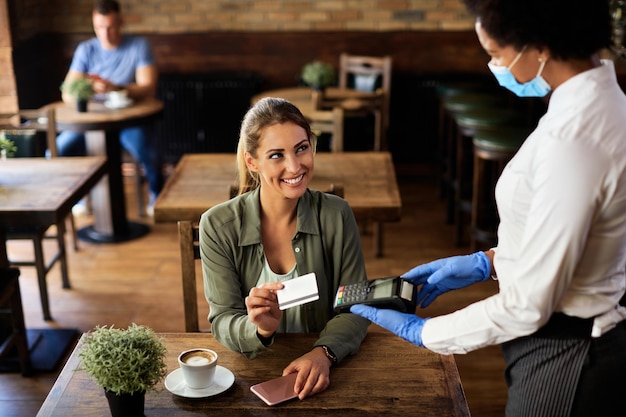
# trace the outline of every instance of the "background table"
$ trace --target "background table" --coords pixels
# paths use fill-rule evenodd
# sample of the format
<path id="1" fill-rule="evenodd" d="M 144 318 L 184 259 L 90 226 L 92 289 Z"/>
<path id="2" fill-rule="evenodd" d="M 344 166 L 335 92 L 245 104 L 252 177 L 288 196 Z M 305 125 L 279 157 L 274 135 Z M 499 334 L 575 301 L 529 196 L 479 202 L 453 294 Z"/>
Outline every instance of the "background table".
<path id="1" fill-rule="evenodd" d="M 344 197 L 351 207 L 357 220 L 366 224 L 370 222 L 374 223 L 374 249 L 377 256 L 382 255 L 382 222 L 400 221 L 401 212 L 401 200 L 391 156 L 388 152 L 355 152 L 333 153 L 320 152 L 315 155 L 315 169 L 310 188 L 324 191 L 328 190 L 331 184 L 340 185 L 344 187 Z M 175 222 L 183 220 L 199 221 L 201 214 L 209 208 L 227 200 L 230 188 L 236 182 L 236 154 L 186 154 L 181 158 L 172 174 L 168 179 L 154 206 L 154 222 Z"/>
<path id="2" fill-rule="evenodd" d="M 106 161 L 104 157 L 72 157 L 70 158 L 19 158 L 0 161 L 0 267 L 8 267 L 5 231 L 5 227 L 41 227 L 54 224 L 66 218 L 72 208 L 102 177 L 106 171 Z"/>
<path id="3" fill-rule="evenodd" d="M 232 371 L 236 377 L 233 387 L 216 397 L 191 400 L 173 395 L 160 384 L 159 391 L 146 394 L 145 416 L 166 416 L 217 415 L 222 417 L 250 415 L 259 416 L 403 416 L 445 417 L 447 416 L 470 416 L 459 375 L 453 356 L 442 356 L 412 345 L 389 333 L 369 332 L 358 354 L 347 358 L 331 370 L 331 385 L 326 391 L 301 401 L 296 399 L 271 408 L 250 391 L 250 386 L 281 375 L 282 369 L 293 360 L 310 350 L 317 336 L 312 334 L 295 334 L 279 335 L 269 350 L 251 361 L 225 348 L 209 334 L 195 333 L 163 334 L 167 349 L 168 373 L 178 368 L 176 357 L 181 351 L 195 347 L 205 347 L 215 350 L 219 356 L 218 363 Z M 103 391 L 81 370 L 78 356 L 79 342 L 52 389 L 38 414 L 39 417 L 64 416 L 108 415 L 108 405 Z"/>
<path id="4" fill-rule="evenodd" d="M 98 243 L 106 243 L 126 241 L 142 236 L 149 231 L 148 225 L 127 221 L 121 163 L 121 145 L 119 139 L 119 133 L 121 129 L 153 122 L 163 109 L 163 103 L 156 99 L 146 99 L 135 103 L 129 107 L 120 109 L 108 109 L 103 103 L 89 102 L 88 111 L 83 113 L 78 112 L 75 105 L 57 102 L 44 107 L 54 109 L 58 129 L 84 132 L 86 137 L 87 153 L 91 155 L 107 155 L 107 173 L 108 181 L 104 180 L 96 186 L 91 194 L 94 217 L 94 224 L 79 231 L 79 238 Z"/>

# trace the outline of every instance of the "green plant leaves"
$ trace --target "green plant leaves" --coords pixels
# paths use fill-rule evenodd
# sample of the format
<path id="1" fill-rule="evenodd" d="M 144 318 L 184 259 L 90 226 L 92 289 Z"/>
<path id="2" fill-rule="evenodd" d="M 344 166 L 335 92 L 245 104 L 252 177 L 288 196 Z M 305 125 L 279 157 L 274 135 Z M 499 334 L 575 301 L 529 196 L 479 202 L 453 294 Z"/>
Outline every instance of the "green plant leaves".
<path id="1" fill-rule="evenodd" d="M 79 355 L 82 361 L 81 368 L 91 376 L 99 386 L 118 395 L 124 393 L 147 392 L 153 389 L 156 384 L 163 379 L 166 373 L 166 366 L 164 360 L 166 352 L 165 344 L 149 327 L 133 324 L 126 329 L 118 329 L 111 326 L 97 327 L 85 337 Z"/>

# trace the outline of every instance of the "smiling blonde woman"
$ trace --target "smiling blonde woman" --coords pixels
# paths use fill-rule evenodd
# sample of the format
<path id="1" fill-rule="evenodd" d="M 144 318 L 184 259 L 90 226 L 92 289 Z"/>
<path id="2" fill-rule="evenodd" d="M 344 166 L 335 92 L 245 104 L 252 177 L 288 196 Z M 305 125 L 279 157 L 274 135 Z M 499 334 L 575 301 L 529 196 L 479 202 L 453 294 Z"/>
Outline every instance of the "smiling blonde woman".
<path id="1" fill-rule="evenodd" d="M 351 313 L 336 315 L 333 311 L 334 296 L 339 286 L 367 279 L 358 229 L 351 208 L 342 198 L 307 188 L 314 173 L 315 138 L 306 120 L 298 109 L 286 100 L 275 98 L 265 98 L 256 103 L 247 113 L 242 123 L 237 156 L 240 184 L 240 195 L 205 212 L 200 220 L 200 239 L 205 292 L 210 308 L 209 318 L 215 338 L 229 348 L 252 358 L 263 352 L 281 332 L 320 333 L 312 350 L 285 366 L 283 375 L 298 372 L 295 388 L 301 398 L 323 391 L 330 385 L 330 367 L 356 351 L 367 332 L 369 321 Z M 276 291 L 283 288 L 282 282 L 312 272 L 316 274 L 320 300 L 281 311 L 278 306 Z"/>

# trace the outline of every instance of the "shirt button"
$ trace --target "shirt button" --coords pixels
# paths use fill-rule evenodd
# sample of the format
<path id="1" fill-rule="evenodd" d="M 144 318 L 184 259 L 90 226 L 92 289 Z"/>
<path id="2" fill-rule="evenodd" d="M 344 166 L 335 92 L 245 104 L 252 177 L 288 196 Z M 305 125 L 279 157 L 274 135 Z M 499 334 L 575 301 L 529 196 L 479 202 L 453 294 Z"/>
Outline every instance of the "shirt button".
<path id="1" fill-rule="evenodd" d="M 299 253 L 300 252 L 300 248 L 298 247 L 296 247 L 295 250 L 296 253 Z"/>

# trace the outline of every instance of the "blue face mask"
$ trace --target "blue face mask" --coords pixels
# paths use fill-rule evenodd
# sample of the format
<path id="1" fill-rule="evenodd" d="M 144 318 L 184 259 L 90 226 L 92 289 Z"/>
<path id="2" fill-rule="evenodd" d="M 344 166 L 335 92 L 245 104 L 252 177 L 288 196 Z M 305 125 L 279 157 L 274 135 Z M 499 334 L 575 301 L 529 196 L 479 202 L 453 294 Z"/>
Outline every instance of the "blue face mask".
<path id="1" fill-rule="evenodd" d="M 522 55 L 525 49 L 525 47 L 516 57 L 508 67 L 494 65 L 489 61 L 488 66 L 498 82 L 500 86 L 506 88 L 515 94 L 520 97 L 545 97 L 551 90 L 550 86 L 541 75 L 546 62 L 542 61 L 536 77 L 533 79 L 525 83 L 519 83 L 515 78 L 510 69 L 512 68 Z"/>

